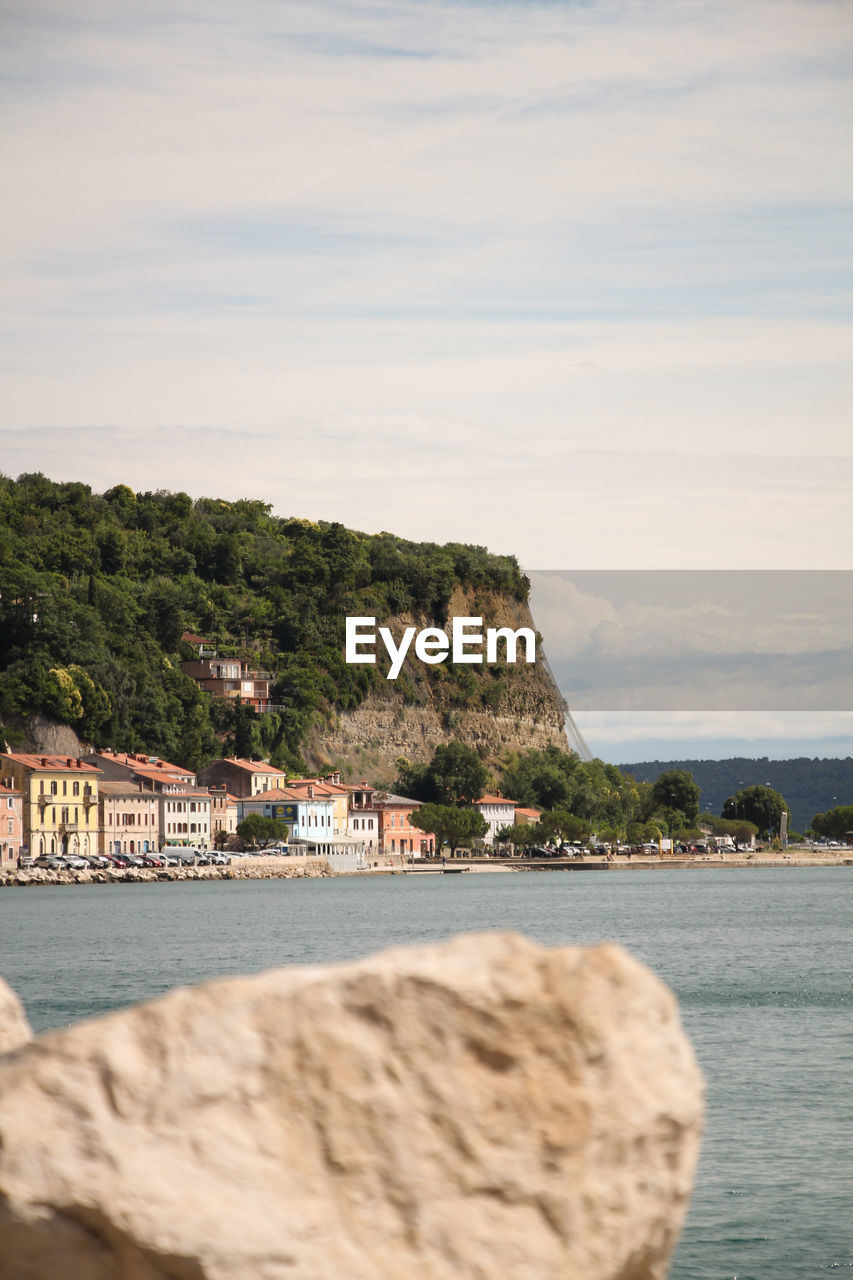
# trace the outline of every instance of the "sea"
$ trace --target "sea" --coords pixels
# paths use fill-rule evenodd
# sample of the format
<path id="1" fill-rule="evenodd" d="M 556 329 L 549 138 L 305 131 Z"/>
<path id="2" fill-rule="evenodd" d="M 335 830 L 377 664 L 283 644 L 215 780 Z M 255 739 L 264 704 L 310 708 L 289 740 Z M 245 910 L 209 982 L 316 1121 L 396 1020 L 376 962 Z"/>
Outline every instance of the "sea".
<path id="1" fill-rule="evenodd" d="M 393 945 L 437 940 L 462 931 L 516 930 L 549 945 L 619 941 L 673 988 L 708 1086 L 706 1131 L 691 1208 L 669 1280 L 802 1280 L 853 1273 L 853 869 L 842 867 L 607 871 L 357 877 L 316 880 L 197 882 L 13 889 L 0 893 L 0 971 L 19 993 L 35 1031 L 59 1027 L 158 995 L 174 986 L 281 965 L 337 962 Z"/>

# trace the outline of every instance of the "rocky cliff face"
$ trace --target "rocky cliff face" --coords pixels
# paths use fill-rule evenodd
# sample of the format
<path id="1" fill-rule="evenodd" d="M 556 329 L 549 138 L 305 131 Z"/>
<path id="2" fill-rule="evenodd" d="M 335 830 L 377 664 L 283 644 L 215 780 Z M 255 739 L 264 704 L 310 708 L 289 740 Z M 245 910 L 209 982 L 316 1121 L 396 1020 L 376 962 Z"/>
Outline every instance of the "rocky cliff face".
<path id="1" fill-rule="evenodd" d="M 449 671 L 447 664 L 428 667 L 409 655 L 397 680 L 381 683 L 356 710 L 342 712 L 313 734 L 305 752 L 309 763 L 320 769 L 334 765 L 350 778 L 389 781 L 396 776 L 395 762 L 401 755 L 413 761 L 427 761 L 438 744 L 458 739 L 477 750 L 488 765 L 496 765 L 509 750 L 543 747 L 552 743 L 567 750 L 564 701 L 543 660 L 540 640 L 536 665 L 501 663 L 495 666 L 473 666 Z M 406 626 L 450 628 L 452 617 L 480 616 L 485 627 L 536 628 L 528 606 L 504 594 L 464 591 L 457 587 L 451 600 L 448 619 L 437 622 L 421 615 L 403 614 L 386 621 L 398 642 Z"/>
<path id="2" fill-rule="evenodd" d="M 544 949 L 516 935 L 461 937 L 438 946 L 395 950 L 344 967 L 296 967 L 174 992 L 156 1001 L 28 1042 L 13 1001 L 7 1002 L 15 1051 L 0 1059 L 0 1275 L 18 1280 L 178 1280 L 559 1280 L 663 1280 L 687 1208 L 702 1125 L 702 1081 L 671 995 L 651 973 L 617 947 Z"/>

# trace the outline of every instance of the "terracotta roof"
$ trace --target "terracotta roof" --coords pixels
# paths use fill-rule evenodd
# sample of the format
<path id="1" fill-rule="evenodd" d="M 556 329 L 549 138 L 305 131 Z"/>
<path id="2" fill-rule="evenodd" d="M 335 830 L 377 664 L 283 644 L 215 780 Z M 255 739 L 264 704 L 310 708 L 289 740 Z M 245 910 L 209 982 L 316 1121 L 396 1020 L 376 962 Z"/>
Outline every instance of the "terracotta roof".
<path id="1" fill-rule="evenodd" d="M 208 641 L 199 636 L 189 632 L 184 632 L 181 637 L 182 641 L 192 644 L 207 644 Z"/>
<path id="2" fill-rule="evenodd" d="M 96 765 L 64 755 L 45 755 L 33 753 L 4 753 L 0 758 L 12 760 L 30 769 L 70 772 L 86 772 L 90 774 L 97 774 L 101 772 Z"/>
<path id="3" fill-rule="evenodd" d="M 297 788 L 306 789 L 311 786 L 316 793 L 331 795 L 349 795 L 349 788 L 341 784 L 328 783 L 323 781 L 317 781 L 309 779 L 289 779 L 287 785 L 291 788 Z"/>
<path id="4" fill-rule="evenodd" d="M 144 797 L 150 800 L 155 800 L 156 796 L 151 791 L 143 791 L 141 785 L 129 779 L 125 781 L 100 781 L 99 786 L 99 794 L 103 796 L 135 795 Z"/>
<path id="5" fill-rule="evenodd" d="M 224 762 L 241 768 L 248 772 L 270 774 L 285 777 L 287 776 L 285 772 L 265 762 L 254 761 L 242 758 L 230 757 L 232 758 L 225 758 Z M 218 763 L 217 761 L 212 761 L 211 764 Z"/>
<path id="6" fill-rule="evenodd" d="M 241 802 L 245 805 L 249 802 L 253 804 L 284 801 L 304 801 L 309 798 L 305 792 L 292 789 L 288 786 L 284 787 L 273 788 L 250 797 L 243 798 Z M 314 797 L 318 799 L 327 799 L 327 797 Z"/>
<path id="7" fill-rule="evenodd" d="M 169 773 L 185 776 L 195 776 L 193 771 L 153 756 L 143 753 L 133 754 L 103 751 L 92 753 L 94 757 L 119 764 L 139 772 L 143 768 L 154 772 L 158 775 Z"/>
<path id="8" fill-rule="evenodd" d="M 135 774 L 147 780 L 155 780 L 168 783 L 183 783 L 186 778 L 195 776 L 184 772 L 174 772 L 164 769 L 159 769 L 153 766 L 145 766 L 139 765 L 132 768 Z"/>
<path id="9" fill-rule="evenodd" d="M 499 795 L 486 794 L 480 797 L 474 804 L 476 806 L 487 804 L 509 806 L 515 808 L 516 806 L 514 801 Z"/>
<path id="10" fill-rule="evenodd" d="M 538 819 L 541 815 L 541 810 L 534 808 L 516 806 L 516 814 L 536 818 Z"/>

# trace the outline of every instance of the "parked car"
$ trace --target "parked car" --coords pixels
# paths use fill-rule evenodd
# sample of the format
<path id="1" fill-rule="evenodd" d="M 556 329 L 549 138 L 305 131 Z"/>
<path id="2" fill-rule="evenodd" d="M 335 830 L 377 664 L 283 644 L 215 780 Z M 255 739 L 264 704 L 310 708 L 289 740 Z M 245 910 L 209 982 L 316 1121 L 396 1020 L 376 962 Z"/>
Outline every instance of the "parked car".
<path id="1" fill-rule="evenodd" d="M 209 856 L 210 862 L 214 865 L 223 866 L 231 864 L 231 856 L 218 852 L 212 852 Z"/>
<path id="2" fill-rule="evenodd" d="M 107 855 L 110 863 L 114 866 L 120 869 L 128 868 L 129 864 L 126 855 L 114 854 Z"/>
<path id="3" fill-rule="evenodd" d="M 64 860 L 69 868 L 77 870 L 91 870 L 90 866 L 86 859 L 81 856 L 75 855 L 64 855 Z"/>

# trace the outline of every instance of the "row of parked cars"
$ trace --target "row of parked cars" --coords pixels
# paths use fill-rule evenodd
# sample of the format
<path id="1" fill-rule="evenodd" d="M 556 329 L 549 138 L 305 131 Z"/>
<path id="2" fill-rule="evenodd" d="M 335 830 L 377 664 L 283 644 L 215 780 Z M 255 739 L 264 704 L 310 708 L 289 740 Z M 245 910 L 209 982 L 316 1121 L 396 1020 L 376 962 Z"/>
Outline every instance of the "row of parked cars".
<path id="1" fill-rule="evenodd" d="M 207 865 L 230 865 L 231 856 L 215 851 L 188 849 L 157 853 L 136 854 L 58 855 L 41 856 L 35 859 L 20 859 L 21 867 L 31 866 L 55 871 L 66 870 L 98 870 L 111 867 L 122 869 L 130 867 L 139 868 L 153 868 Z"/>

